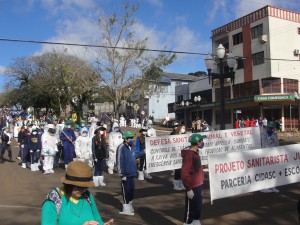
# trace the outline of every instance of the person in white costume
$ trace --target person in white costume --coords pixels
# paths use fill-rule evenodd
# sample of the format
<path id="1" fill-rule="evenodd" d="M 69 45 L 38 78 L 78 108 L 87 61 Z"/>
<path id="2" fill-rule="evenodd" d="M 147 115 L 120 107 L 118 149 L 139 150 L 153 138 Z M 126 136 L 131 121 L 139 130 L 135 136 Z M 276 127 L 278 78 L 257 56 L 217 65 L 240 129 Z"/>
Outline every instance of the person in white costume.
<path id="1" fill-rule="evenodd" d="M 76 139 L 75 144 L 75 151 L 77 160 L 80 161 L 87 163 L 90 167 L 93 167 L 92 147 L 92 137 L 91 139 L 88 135 L 88 130 L 84 128 L 81 131 L 80 136 Z"/>
<path id="2" fill-rule="evenodd" d="M 151 119 L 148 119 L 147 124 L 148 129 L 147 132 L 147 136 L 150 137 L 157 137 L 156 131 L 153 127 L 153 123 Z"/>
<path id="3" fill-rule="evenodd" d="M 126 127 L 126 120 L 123 115 L 121 115 L 120 120 L 120 127 Z"/>
<path id="4" fill-rule="evenodd" d="M 54 173 L 53 167 L 54 165 L 54 158 L 57 152 L 58 152 L 57 145 L 57 140 L 55 136 L 56 129 L 54 124 L 48 124 L 48 127 L 47 132 L 44 132 L 42 135 L 41 139 L 42 145 L 42 149 L 41 153 L 43 157 L 43 166 L 44 174 L 47 174 Z"/>
<path id="5" fill-rule="evenodd" d="M 107 163 L 108 168 L 108 172 L 109 174 L 113 174 L 113 170 L 116 163 L 116 152 L 117 148 L 123 141 L 122 137 L 122 133 L 120 132 L 120 128 L 118 123 L 116 122 L 114 122 L 112 127 L 112 131 L 110 132 L 108 137 L 109 141 L 109 157 Z"/>
<path id="6" fill-rule="evenodd" d="M 100 121 L 98 119 L 94 117 L 91 121 L 91 125 L 89 131 L 89 135 L 88 133 L 89 138 L 93 138 L 94 137 L 94 133 L 98 125 L 97 126 L 97 122 Z"/>

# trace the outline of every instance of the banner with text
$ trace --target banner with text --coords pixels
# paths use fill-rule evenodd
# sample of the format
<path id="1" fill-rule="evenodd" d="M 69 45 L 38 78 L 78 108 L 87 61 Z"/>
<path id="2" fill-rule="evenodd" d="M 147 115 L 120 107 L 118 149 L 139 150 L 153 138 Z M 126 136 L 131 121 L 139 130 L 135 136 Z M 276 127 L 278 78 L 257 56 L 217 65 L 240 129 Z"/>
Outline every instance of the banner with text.
<path id="1" fill-rule="evenodd" d="M 208 156 L 209 164 L 209 175 L 211 200 L 223 198 L 264 189 L 288 184 L 298 182 L 300 182 L 300 144 L 294 144 L 296 145 L 281 146 L 277 147 L 238 152 L 233 152 L 225 154 L 211 154 Z"/>
<path id="2" fill-rule="evenodd" d="M 208 136 L 204 140 L 204 149 L 199 151 L 202 165 L 208 165 L 208 154 L 216 154 L 237 151 L 249 150 L 261 148 L 260 135 L 260 131 L 258 127 L 251 127 L 249 128 L 233 129 L 207 132 L 203 132 L 200 134 Z M 181 168 L 182 163 L 181 150 L 191 144 L 187 141 L 192 134 L 190 134 L 149 137 L 146 138 L 146 154 L 147 172 L 157 172 Z"/>

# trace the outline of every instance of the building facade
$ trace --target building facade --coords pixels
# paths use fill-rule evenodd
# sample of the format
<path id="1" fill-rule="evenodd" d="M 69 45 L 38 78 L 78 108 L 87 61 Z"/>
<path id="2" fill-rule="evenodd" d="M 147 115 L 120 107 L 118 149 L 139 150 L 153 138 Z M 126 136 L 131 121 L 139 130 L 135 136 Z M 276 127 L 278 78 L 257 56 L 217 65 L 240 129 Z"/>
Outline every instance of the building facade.
<path id="1" fill-rule="evenodd" d="M 219 80 L 214 80 L 211 89 L 211 98 L 201 104 L 201 108 L 211 112 L 212 117 L 210 122 L 214 128 L 219 129 L 219 112 L 220 98 L 221 94 L 225 96 L 225 116 L 226 128 L 233 128 L 234 122 L 236 118 L 266 118 L 282 125 L 282 130 L 299 130 L 299 90 L 300 68 L 300 13 L 270 6 L 266 6 L 258 10 L 231 22 L 216 29 L 212 30 L 212 54 L 216 56 L 216 50 L 220 43 L 225 47 L 227 53 L 231 53 L 237 58 L 237 66 L 234 84 L 228 81 L 225 84 L 224 92 L 220 93 L 220 87 Z M 225 55 L 224 72 L 228 68 Z M 191 119 L 194 117 L 191 110 L 187 116 Z M 191 89 L 190 95 L 192 100 L 195 93 Z M 220 71 L 217 65 L 216 72 Z"/>

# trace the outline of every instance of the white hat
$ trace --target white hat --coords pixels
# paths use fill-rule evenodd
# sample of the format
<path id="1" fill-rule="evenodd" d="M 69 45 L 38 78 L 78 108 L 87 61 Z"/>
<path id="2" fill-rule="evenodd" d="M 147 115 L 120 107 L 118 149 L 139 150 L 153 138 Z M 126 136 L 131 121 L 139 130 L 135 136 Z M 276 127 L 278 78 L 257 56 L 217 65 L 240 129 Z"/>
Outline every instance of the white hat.
<path id="1" fill-rule="evenodd" d="M 48 129 L 50 128 L 55 129 L 55 128 L 54 124 L 49 124 L 47 125 Z"/>

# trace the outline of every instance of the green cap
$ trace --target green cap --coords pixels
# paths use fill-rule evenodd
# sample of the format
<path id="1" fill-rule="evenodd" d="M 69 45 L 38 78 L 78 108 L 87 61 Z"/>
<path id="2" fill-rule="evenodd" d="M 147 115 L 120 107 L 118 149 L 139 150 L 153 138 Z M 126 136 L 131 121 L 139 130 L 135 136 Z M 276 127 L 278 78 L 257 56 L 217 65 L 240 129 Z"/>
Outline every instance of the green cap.
<path id="1" fill-rule="evenodd" d="M 192 134 L 189 138 L 189 142 L 192 143 L 196 143 L 202 139 L 206 138 L 208 136 L 204 135 L 196 134 Z"/>
<path id="2" fill-rule="evenodd" d="M 81 120 L 81 123 L 85 123 L 85 120 Z"/>
<path id="3" fill-rule="evenodd" d="M 79 129 L 81 127 L 77 124 L 75 124 L 74 127 L 75 129 Z"/>
<path id="4" fill-rule="evenodd" d="M 132 132 L 126 131 L 123 135 L 123 139 L 132 138 L 134 137 L 134 134 L 130 133 Z"/>
<path id="5" fill-rule="evenodd" d="M 275 123 L 272 121 L 270 121 L 267 123 L 267 127 L 274 128 L 275 128 Z"/>
<path id="6" fill-rule="evenodd" d="M 65 125 L 71 125 L 71 121 L 69 120 L 68 119 L 65 123 Z"/>

